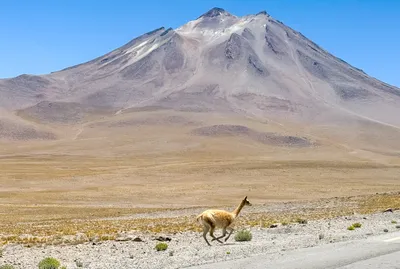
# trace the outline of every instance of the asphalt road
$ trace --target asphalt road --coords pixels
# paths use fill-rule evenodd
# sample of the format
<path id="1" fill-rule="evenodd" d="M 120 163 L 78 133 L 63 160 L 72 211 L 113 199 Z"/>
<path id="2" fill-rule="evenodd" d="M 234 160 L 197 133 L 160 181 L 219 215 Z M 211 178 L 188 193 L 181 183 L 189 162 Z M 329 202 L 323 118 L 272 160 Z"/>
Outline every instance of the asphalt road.
<path id="1" fill-rule="evenodd" d="M 366 239 L 349 241 L 330 244 L 309 248 L 295 250 L 273 254 L 266 254 L 254 256 L 244 259 L 227 261 L 199 266 L 190 267 L 196 269 L 210 269 L 212 268 L 225 269 L 237 268 L 244 269 L 278 268 L 283 269 L 329 269 L 333 268 L 348 269 L 360 268 L 364 269 L 377 268 L 400 269 L 400 232 L 396 232 L 377 236 L 372 236 Z"/>

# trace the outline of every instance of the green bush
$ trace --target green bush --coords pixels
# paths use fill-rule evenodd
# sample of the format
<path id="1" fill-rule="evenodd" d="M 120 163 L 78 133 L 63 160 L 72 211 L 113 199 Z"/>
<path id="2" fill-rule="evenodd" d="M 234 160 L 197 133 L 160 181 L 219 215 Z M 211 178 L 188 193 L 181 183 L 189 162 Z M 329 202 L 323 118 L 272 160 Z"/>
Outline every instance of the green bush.
<path id="1" fill-rule="evenodd" d="M 242 230 L 238 232 L 237 232 L 234 237 L 235 241 L 251 241 L 252 239 L 252 235 L 250 231 L 246 230 Z"/>
<path id="2" fill-rule="evenodd" d="M 47 257 L 39 262 L 39 269 L 58 269 L 60 266 L 60 262 L 56 259 L 51 257 Z"/>
<path id="3" fill-rule="evenodd" d="M 0 266 L 0 269 L 14 269 L 14 266 L 7 264 L 5 265 Z"/>
<path id="4" fill-rule="evenodd" d="M 351 225 L 351 226 L 348 227 L 347 230 L 355 230 L 355 227 Z"/>
<path id="5" fill-rule="evenodd" d="M 393 224 L 397 224 L 397 221 L 393 220 L 390 222 Z"/>
<path id="6" fill-rule="evenodd" d="M 168 247 L 168 245 L 166 243 L 162 242 L 160 243 L 158 243 L 155 248 L 157 251 L 165 251 Z"/>
<path id="7" fill-rule="evenodd" d="M 359 223 L 358 223 L 354 223 L 352 226 L 355 228 L 359 228 L 363 225 Z"/>

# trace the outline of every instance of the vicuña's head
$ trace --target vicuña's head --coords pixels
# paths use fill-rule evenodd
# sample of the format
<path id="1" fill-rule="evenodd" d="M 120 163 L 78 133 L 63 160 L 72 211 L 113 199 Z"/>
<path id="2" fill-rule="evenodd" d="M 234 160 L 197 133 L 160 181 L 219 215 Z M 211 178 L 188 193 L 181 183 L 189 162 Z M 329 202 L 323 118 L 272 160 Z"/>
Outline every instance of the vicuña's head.
<path id="1" fill-rule="evenodd" d="M 243 198 L 244 205 L 251 206 L 252 206 L 252 205 L 247 198 L 247 196 L 245 196 L 244 200 Z"/>

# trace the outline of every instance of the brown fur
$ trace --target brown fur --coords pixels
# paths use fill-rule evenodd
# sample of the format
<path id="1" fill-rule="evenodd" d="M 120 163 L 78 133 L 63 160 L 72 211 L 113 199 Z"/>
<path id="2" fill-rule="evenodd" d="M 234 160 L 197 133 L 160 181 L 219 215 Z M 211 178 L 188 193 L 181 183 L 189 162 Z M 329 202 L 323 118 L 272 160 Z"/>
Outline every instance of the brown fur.
<path id="1" fill-rule="evenodd" d="M 206 210 L 199 215 L 198 215 L 196 219 L 199 223 L 203 225 L 203 237 L 208 245 L 212 245 L 208 242 L 206 236 L 209 231 L 210 236 L 213 238 L 212 241 L 216 240 L 221 243 L 223 243 L 218 239 L 225 237 L 228 229 L 230 231 L 229 235 L 225 238 L 225 242 L 227 241 L 234 230 L 232 226 L 234 221 L 244 206 L 247 205 L 251 206 L 251 203 L 247 199 L 247 195 L 241 202 L 237 208 L 232 212 L 224 211 L 226 210 L 212 209 Z M 222 236 L 218 237 L 214 237 L 214 232 L 216 228 L 222 228 L 223 232 Z"/>

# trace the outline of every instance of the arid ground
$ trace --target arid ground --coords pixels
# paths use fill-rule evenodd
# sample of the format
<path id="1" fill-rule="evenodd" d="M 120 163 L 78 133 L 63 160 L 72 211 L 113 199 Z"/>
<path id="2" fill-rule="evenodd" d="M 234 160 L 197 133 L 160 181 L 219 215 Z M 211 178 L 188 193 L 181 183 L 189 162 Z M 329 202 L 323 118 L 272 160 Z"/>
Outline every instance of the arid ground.
<path id="1" fill-rule="evenodd" d="M 251 228 L 256 238 L 251 244 L 233 245 L 236 257 L 259 252 L 281 250 L 287 247 L 305 247 L 320 242 L 342 241 L 352 232 L 345 229 L 350 221 L 368 220 L 359 235 L 397 231 L 398 214 L 400 207 L 400 89 L 378 80 L 330 53 L 300 33 L 264 12 L 238 17 L 220 8 L 215 8 L 176 29 L 162 27 L 141 35 L 122 46 L 90 61 L 44 75 L 23 74 L 0 82 L 0 264 L 10 263 L 19 268 L 33 268 L 45 254 L 57 256 L 70 268 L 78 268 L 77 258 L 86 260 L 85 268 L 161 268 L 178 268 L 182 266 L 225 259 L 231 246 L 205 249 L 196 215 L 208 208 L 234 209 L 245 195 L 253 203 L 253 207 L 245 208 L 235 223 L 236 229 Z M 153 237 L 171 236 L 171 253 L 150 257 L 155 253 Z M 288 235 L 277 240 L 273 231 Z M 317 234 L 323 231 L 328 237 L 324 240 Z M 280 222 L 278 230 L 270 226 Z"/>
<path id="2" fill-rule="evenodd" d="M 312 139 L 297 138 L 294 126 L 255 122 L 249 119 L 225 117 L 217 114 L 211 120 L 200 113 L 182 113 L 166 111 L 156 111 L 143 115 L 137 112 L 126 113 L 75 127 L 61 126 L 51 126 L 64 135 L 64 139 L 47 141 L 5 142 L 1 144 L 0 173 L 0 240 L 3 244 L 9 242 L 33 243 L 54 240 L 57 236 L 84 233 L 90 238 L 113 239 L 122 231 L 138 230 L 152 232 L 183 230 L 199 230 L 200 226 L 194 222 L 194 215 L 209 207 L 234 208 L 246 194 L 255 206 L 243 221 L 252 226 L 282 220 L 291 222 L 305 214 L 317 218 L 350 213 L 355 210 L 373 211 L 395 206 L 400 207 L 398 193 L 381 200 L 372 195 L 379 193 L 392 193 L 400 190 L 400 158 L 391 153 L 389 146 L 382 152 L 355 149 L 356 140 L 349 146 L 344 142 L 339 147 L 334 135 L 327 136 L 322 132 L 313 131 Z M 270 206 L 287 202 L 319 201 L 326 198 L 358 196 L 356 204 L 339 203 L 331 210 L 315 209 L 273 215 L 269 210 Z M 366 143 L 361 138 L 358 143 Z M 172 212 L 182 212 L 177 215 Z"/>

